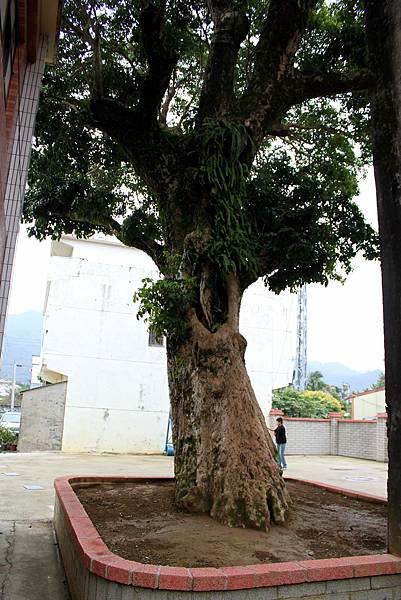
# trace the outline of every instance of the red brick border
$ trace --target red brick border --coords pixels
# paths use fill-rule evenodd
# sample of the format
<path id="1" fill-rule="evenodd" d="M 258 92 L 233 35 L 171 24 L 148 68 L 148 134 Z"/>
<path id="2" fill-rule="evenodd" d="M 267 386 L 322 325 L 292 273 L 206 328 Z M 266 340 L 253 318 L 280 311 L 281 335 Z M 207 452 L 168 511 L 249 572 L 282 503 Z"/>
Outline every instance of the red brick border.
<path id="1" fill-rule="evenodd" d="M 234 590 L 343 579 L 401 573 L 401 558 L 388 554 L 383 554 L 315 560 L 296 561 L 280 563 L 218 568 L 186 568 L 144 564 L 124 559 L 111 552 L 101 538 L 70 484 L 83 482 L 160 481 L 171 481 L 172 478 L 108 476 L 66 477 L 55 479 L 55 491 L 72 538 L 86 568 L 95 575 L 114 582 L 146 588 L 181 591 L 199 591 Z M 386 503 L 385 499 L 324 484 L 302 480 L 296 480 L 312 485 L 355 498 L 376 502 Z"/>
<path id="2" fill-rule="evenodd" d="M 285 481 L 297 481 L 301 483 L 305 483 L 312 486 L 320 488 L 352 498 L 357 499 L 363 500 L 367 502 L 378 504 L 387 504 L 387 500 L 385 497 L 377 496 L 343 488 L 329 484 L 317 482 L 309 480 L 290 477 L 285 476 Z"/>

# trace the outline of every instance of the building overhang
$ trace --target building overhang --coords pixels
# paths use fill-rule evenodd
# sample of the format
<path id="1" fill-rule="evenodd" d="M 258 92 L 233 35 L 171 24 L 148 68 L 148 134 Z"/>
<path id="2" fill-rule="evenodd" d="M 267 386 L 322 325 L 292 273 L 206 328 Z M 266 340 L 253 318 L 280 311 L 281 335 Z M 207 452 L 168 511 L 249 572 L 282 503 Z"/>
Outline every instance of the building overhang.
<path id="1" fill-rule="evenodd" d="M 66 381 L 68 381 L 68 377 L 65 375 L 48 368 L 46 364 L 43 364 L 39 374 L 39 378 L 43 381 L 50 384 L 59 383 Z"/>
<path id="2" fill-rule="evenodd" d="M 59 32 L 59 28 L 62 6 L 62 0 L 40 0 L 40 33 L 48 37 L 48 49 L 46 58 L 46 62 L 51 63 L 55 62 L 56 52 L 56 45 Z"/>

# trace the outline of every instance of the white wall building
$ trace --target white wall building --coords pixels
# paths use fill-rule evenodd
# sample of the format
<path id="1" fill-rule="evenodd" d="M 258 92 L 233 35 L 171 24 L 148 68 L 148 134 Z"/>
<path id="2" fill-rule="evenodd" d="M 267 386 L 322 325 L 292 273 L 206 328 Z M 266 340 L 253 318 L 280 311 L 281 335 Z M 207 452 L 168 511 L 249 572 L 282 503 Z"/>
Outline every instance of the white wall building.
<path id="1" fill-rule="evenodd" d="M 40 373 L 42 365 L 41 357 L 36 355 L 32 355 L 30 389 L 37 388 L 35 387 L 39 387 L 43 384 L 42 383 L 40 379 Z"/>
<path id="2" fill-rule="evenodd" d="M 62 451 L 160 453 L 164 450 L 169 410 L 168 387 L 165 350 L 164 346 L 152 345 L 146 324 L 136 318 L 136 308 L 131 297 L 145 277 L 158 277 L 154 263 L 142 252 L 105 239 L 80 240 L 65 236 L 61 241 L 52 243 L 52 254 L 44 314 L 41 378 L 51 384 L 67 380 Z M 250 377 L 263 412 L 267 416 L 270 409 L 272 388 L 286 385 L 291 380 L 294 362 L 296 315 L 296 295 L 287 293 L 277 296 L 269 292 L 260 281 L 246 291 L 241 311 L 241 331 L 248 340 L 246 360 Z"/>

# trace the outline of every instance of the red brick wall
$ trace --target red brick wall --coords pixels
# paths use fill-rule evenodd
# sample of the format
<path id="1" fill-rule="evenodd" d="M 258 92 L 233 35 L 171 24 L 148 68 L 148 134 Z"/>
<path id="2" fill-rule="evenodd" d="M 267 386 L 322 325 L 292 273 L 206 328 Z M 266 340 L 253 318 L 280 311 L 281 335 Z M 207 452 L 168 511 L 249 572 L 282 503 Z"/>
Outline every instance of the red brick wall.
<path id="1" fill-rule="evenodd" d="M 13 137 L 18 111 L 18 91 L 22 89 L 23 82 L 27 63 L 27 7 L 26 5 L 28 0 L 18 0 L 17 4 L 18 10 L 18 46 L 16 50 L 13 69 L 13 73 L 11 78 L 7 98 L 4 97 L 3 72 L 3 68 L 2 61 L 0 61 L 0 260 L 2 260 L 4 249 L 6 233 L 5 228 L 4 205 L 4 201 L 6 189 L 6 184 L 12 146 Z"/>
<path id="2" fill-rule="evenodd" d="M 26 27 L 26 0 L 18 0 L 18 36 L 19 42 L 16 50 L 13 68 L 13 73 L 11 78 L 5 107 L 6 119 L 6 140 L 8 148 L 8 158 L 11 151 L 11 146 L 18 110 L 18 96 L 22 89 L 27 62 Z"/>
<path id="3" fill-rule="evenodd" d="M 7 158 L 6 126 L 5 109 L 4 86 L 0 84 L 0 202 L 1 206 L 3 205 L 5 190 L 5 186 Z M 0 60 L 0 82 L 4 81 L 3 80 L 3 64 Z"/>

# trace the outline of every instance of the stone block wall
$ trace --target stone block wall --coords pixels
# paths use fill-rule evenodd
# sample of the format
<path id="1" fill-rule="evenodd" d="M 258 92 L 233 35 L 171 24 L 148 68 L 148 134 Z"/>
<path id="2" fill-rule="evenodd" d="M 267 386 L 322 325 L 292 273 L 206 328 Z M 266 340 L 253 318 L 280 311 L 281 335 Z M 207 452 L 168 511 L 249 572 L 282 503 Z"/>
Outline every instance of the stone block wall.
<path id="1" fill-rule="evenodd" d="M 62 442 L 67 381 L 55 384 L 36 388 L 22 392 L 21 416 L 21 426 L 18 444 L 18 451 L 22 452 L 41 451 L 50 451 L 61 450 Z"/>
<path id="2" fill-rule="evenodd" d="M 376 455 L 376 437 L 377 421 L 344 421 L 338 421 L 338 429 L 339 429 L 337 454 L 341 456 L 345 456 L 373 460 L 377 460 Z"/>
<path id="3" fill-rule="evenodd" d="M 384 413 L 378 413 L 377 417 L 376 434 L 376 460 L 383 462 L 388 462 L 387 437 L 387 413 L 383 412 Z"/>
<path id="4" fill-rule="evenodd" d="M 326 419 L 315 419 L 285 418 L 285 424 L 288 442 L 286 449 L 286 454 L 330 454 L 330 421 Z M 275 427 L 275 416 L 271 428 Z"/>
<path id="5" fill-rule="evenodd" d="M 286 417 L 280 409 L 271 409 L 269 417 L 269 428 L 275 428 L 278 415 L 283 417 L 288 439 L 286 450 L 286 454 L 326 454 L 343 456 L 387 462 L 387 432 L 386 427 L 387 413 L 378 413 L 376 420 L 349 420 L 341 419 L 341 415 L 337 413 L 329 413 L 329 418 L 325 419 L 294 418 Z"/>

